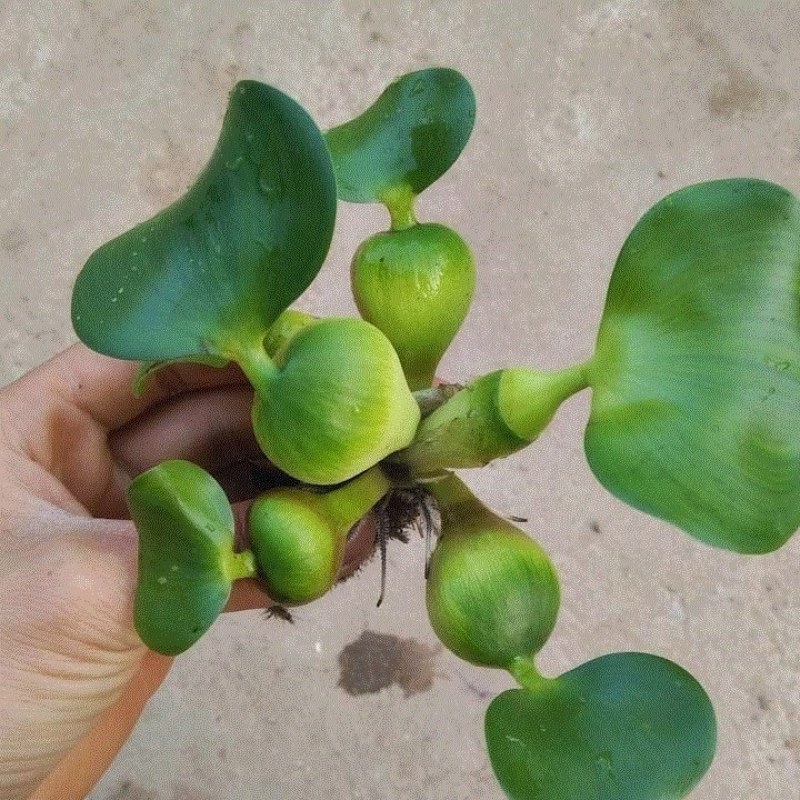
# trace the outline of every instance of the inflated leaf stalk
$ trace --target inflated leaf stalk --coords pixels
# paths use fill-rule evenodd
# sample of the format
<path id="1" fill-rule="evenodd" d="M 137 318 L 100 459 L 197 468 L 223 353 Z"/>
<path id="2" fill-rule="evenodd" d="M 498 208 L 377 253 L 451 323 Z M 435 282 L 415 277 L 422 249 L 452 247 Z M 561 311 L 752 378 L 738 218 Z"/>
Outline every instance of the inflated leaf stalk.
<path id="1" fill-rule="evenodd" d="M 549 423 L 562 402 L 587 386 L 587 377 L 583 364 L 555 372 L 547 372 L 526 368 L 510 368 L 494 372 L 477 379 L 465 387 L 423 419 L 410 446 L 391 457 L 392 462 L 403 466 L 415 475 L 429 475 L 448 469 L 477 467 L 520 450 L 535 440 Z"/>
<path id="2" fill-rule="evenodd" d="M 397 355 L 384 335 L 376 328 L 361 319 L 330 318 L 309 324 L 298 331 L 272 361 L 241 362 L 242 369 L 254 385 L 266 387 L 264 391 L 257 391 L 253 411 L 253 425 L 260 446 L 271 461 L 293 477 L 310 484 L 334 485 L 351 478 L 411 441 L 420 418 L 419 408 L 406 383 Z"/>
<path id="3" fill-rule="evenodd" d="M 324 493 L 300 488 L 280 488 L 268 491 L 254 501 L 249 516 L 249 528 L 258 571 L 268 593 L 274 599 L 285 604 L 297 604 L 309 602 L 325 594 L 333 585 L 342 564 L 348 532 L 389 490 L 390 483 L 377 466 L 346 484 Z"/>
<path id="4" fill-rule="evenodd" d="M 357 118 L 325 133 L 335 167 L 339 197 L 354 202 L 383 202 L 389 210 L 393 228 L 369 238 L 357 249 L 351 268 L 353 294 L 361 315 L 387 335 L 397 352 L 412 390 L 430 387 L 438 363 L 467 314 L 474 290 L 476 269 L 468 246 L 456 232 L 440 224 L 418 224 L 414 212 L 414 198 L 444 173 L 458 157 L 470 136 L 475 118 L 475 99 L 470 85 L 462 75 L 450 69 L 434 68 L 408 74 L 391 84 L 371 107 Z"/>
<path id="5" fill-rule="evenodd" d="M 455 336 L 469 309 L 475 286 L 475 267 L 468 245 L 452 230 L 442 225 L 427 223 L 374 235 L 360 245 L 352 262 L 351 275 L 354 298 L 362 317 L 380 328 L 388 337 L 397 352 L 411 388 L 415 390 L 431 386 L 438 363 Z"/>
<path id="6" fill-rule="evenodd" d="M 608 489 L 629 504 L 675 524 L 705 542 L 740 552 L 761 553 L 779 548 L 800 525 L 800 330 L 797 289 L 800 282 L 800 202 L 784 188 L 758 180 L 732 179 L 690 186 L 663 199 L 640 220 L 624 244 L 613 272 L 594 356 L 587 372 L 594 391 L 584 447 L 593 472 Z"/>
<path id="7" fill-rule="evenodd" d="M 283 350 L 299 331 L 319 319 L 315 316 L 297 309 L 290 308 L 281 313 L 267 331 L 264 341 L 264 348 L 270 358 L 274 359 L 279 352 Z"/>
<path id="8" fill-rule="evenodd" d="M 441 513 L 441 535 L 431 559 L 426 591 L 426 603 L 432 627 L 442 642 L 459 657 L 482 666 L 509 668 L 518 657 L 532 657 L 545 643 L 555 624 L 559 603 L 559 587 L 555 570 L 543 550 L 521 530 L 489 511 L 454 474 L 424 484 L 436 499 Z"/>
<path id="9" fill-rule="evenodd" d="M 224 491 L 212 477 L 198 466 L 185 461 L 165 461 L 135 478 L 128 488 L 128 505 L 139 536 L 139 578 L 135 602 L 135 623 L 137 631 L 147 646 L 163 654 L 174 655 L 186 650 L 205 633 L 223 609 L 228 599 L 233 579 L 255 576 L 254 556 L 249 551 L 234 553 L 234 517 Z"/>
<path id="10" fill-rule="evenodd" d="M 592 660 L 553 680 L 541 678 L 530 663 L 525 671 L 520 664 L 516 671 L 525 688 L 505 691 L 491 702 L 485 718 L 485 732 L 491 764 L 504 791 L 511 800 L 677 800 L 686 796 L 702 777 L 712 761 L 716 744 L 716 722 L 711 702 L 700 684 L 681 667 L 663 658 L 643 653 L 615 653 Z"/>

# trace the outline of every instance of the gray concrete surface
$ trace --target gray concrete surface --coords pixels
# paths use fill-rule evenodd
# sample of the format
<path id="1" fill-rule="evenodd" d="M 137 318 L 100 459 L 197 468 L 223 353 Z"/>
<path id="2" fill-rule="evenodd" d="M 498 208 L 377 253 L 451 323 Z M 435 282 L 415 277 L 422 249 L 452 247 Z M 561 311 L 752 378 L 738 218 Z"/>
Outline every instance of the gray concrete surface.
<path id="1" fill-rule="evenodd" d="M 515 2 L 206 2 L 4 0 L 0 16 L 0 384 L 72 342 L 68 313 L 71 284 L 88 253 L 108 238 L 151 215 L 182 192 L 209 156 L 232 83 L 247 76 L 274 84 L 301 101 L 325 128 L 363 109 L 396 74 L 429 65 L 451 65 L 469 77 L 478 96 L 478 119 L 471 143 L 451 172 L 419 201 L 420 216 L 458 228 L 474 249 L 480 272 L 473 312 L 443 365 L 443 374 L 462 380 L 506 364 L 561 366 L 589 356 L 613 259 L 636 219 L 661 196 L 690 182 L 732 175 L 761 176 L 800 192 L 800 11 L 795 0 L 575 0 Z M 227 617 L 178 663 L 91 800 L 229 800 L 336 798 L 375 800 L 500 798 L 482 747 L 482 717 L 489 693 L 512 685 L 506 675 L 472 668 L 439 649 L 424 613 L 421 544 L 391 548 L 388 600 L 376 611 L 377 564 L 299 615 L 293 628 L 249 612 Z M 588 398 L 568 402 L 538 444 L 466 478 L 497 510 L 531 518 L 527 527 L 547 548 L 561 573 L 563 601 L 558 627 L 541 658 L 543 671 L 555 674 L 603 652 L 638 648 L 666 655 L 687 667 L 703 682 L 715 702 L 721 729 L 717 758 L 693 799 L 800 798 L 800 617 L 797 578 L 800 538 L 773 555 L 750 559 L 712 550 L 618 502 L 599 487 L 585 463 L 581 443 Z M 300 305 L 317 313 L 353 313 L 345 272 L 357 242 L 386 222 L 382 210 L 343 205 L 329 262 Z M 354 641 L 378 674 L 371 677 L 339 653 Z"/>

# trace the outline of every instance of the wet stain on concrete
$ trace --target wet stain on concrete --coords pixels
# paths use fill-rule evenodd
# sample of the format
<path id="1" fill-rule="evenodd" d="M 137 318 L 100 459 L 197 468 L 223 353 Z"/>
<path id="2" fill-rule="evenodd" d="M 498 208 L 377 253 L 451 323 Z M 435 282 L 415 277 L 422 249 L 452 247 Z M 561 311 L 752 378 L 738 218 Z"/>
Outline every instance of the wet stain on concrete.
<path id="1" fill-rule="evenodd" d="M 340 678 L 338 685 L 350 695 L 372 694 L 394 685 L 401 687 L 407 697 L 416 694 L 427 691 L 431 688 L 436 674 L 435 663 L 441 649 L 430 647 L 411 638 L 403 638 L 367 630 L 356 640 L 345 646 L 339 654 Z"/>
<path id="2" fill-rule="evenodd" d="M 177 783 L 168 788 L 165 793 L 158 793 L 144 788 L 129 780 L 125 780 L 103 800 L 212 800 L 208 795 L 199 793 L 182 783 Z"/>
<path id="3" fill-rule="evenodd" d="M 766 109 L 772 104 L 788 103 L 789 98 L 786 92 L 761 80 L 753 73 L 740 64 L 731 52 L 730 47 L 705 20 L 701 5 L 685 0 L 677 0 L 672 7 L 672 13 L 681 31 L 691 36 L 698 48 L 710 59 L 708 67 L 709 74 L 714 74 L 714 64 L 723 76 L 709 88 L 708 103 L 711 114 L 717 117 L 728 119 L 736 116 L 757 113 Z"/>
<path id="4" fill-rule="evenodd" d="M 206 793 L 201 794 L 182 783 L 176 783 L 173 788 L 172 800 L 212 800 Z"/>
<path id="5" fill-rule="evenodd" d="M 24 230 L 18 227 L 11 227 L 0 234 L 0 248 L 6 253 L 11 256 L 17 256 L 25 247 L 29 241 L 28 236 Z"/>
<path id="6" fill-rule="evenodd" d="M 138 786 L 131 781 L 123 781 L 117 789 L 107 796 L 106 800 L 161 800 L 155 793 Z"/>
<path id="7" fill-rule="evenodd" d="M 769 90 L 760 82 L 742 70 L 732 66 L 728 66 L 725 77 L 712 87 L 709 97 L 709 105 L 713 115 L 729 118 L 737 114 L 759 111 L 764 108 L 772 98 Z"/>
<path id="8" fill-rule="evenodd" d="M 797 764 L 800 764 L 800 736 L 794 736 L 784 740 L 784 746 L 790 753 Z"/>

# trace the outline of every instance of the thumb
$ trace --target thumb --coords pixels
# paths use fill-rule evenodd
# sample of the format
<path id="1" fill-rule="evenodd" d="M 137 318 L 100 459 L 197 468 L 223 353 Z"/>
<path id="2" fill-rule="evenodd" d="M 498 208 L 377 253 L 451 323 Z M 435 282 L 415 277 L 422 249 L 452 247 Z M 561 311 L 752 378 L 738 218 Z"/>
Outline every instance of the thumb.
<path id="1" fill-rule="evenodd" d="M 77 800 L 86 796 L 107 769 L 131 733 L 147 702 L 166 677 L 174 659 L 148 651 L 144 656 L 138 670 L 117 701 L 99 715 L 92 729 L 74 745 L 28 799 L 30 800 Z"/>
<path id="2" fill-rule="evenodd" d="M 31 542 L 25 560 L 4 574 L 0 590 L 0 647 L 3 651 L 5 668 L 0 683 L 0 739 L 4 744 L 0 767 L 0 797 L 26 797 L 92 729 L 105 712 L 121 699 L 140 669 L 146 649 L 133 628 L 133 603 L 136 575 L 136 537 L 131 523 L 90 520 L 54 512 L 47 536 Z"/>

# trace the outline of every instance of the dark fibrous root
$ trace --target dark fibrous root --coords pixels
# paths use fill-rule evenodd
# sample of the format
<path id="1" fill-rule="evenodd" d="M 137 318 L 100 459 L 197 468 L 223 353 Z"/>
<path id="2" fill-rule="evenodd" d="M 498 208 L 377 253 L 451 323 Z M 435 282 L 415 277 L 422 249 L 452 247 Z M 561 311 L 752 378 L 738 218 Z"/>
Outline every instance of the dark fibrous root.
<path id="1" fill-rule="evenodd" d="M 429 502 L 435 502 L 431 496 L 426 494 L 421 501 L 421 507 L 423 522 L 423 529 L 419 532 L 424 535 L 425 543 L 425 553 L 424 576 L 426 580 L 429 578 L 430 570 L 430 562 L 433 548 L 432 543 L 434 532 L 439 533 L 435 529 L 433 518 Z"/>
<path id="2" fill-rule="evenodd" d="M 377 520 L 376 541 L 380 552 L 381 568 L 381 576 L 380 591 L 376 607 L 380 607 L 385 597 L 387 562 L 387 542 L 391 534 L 391 518 L 388 510 L 392 493 L 390 492 L 381 501 L 377 508 Z"/>
<path id="3" fill-rule="evenodd" d="M 425 577 L 428 578 L 434 536 L 438 536 L 440 525 L 438 507 L 434 498 L 421 486 L 414 485 L 391 490 L 375 509 L 377 520 L 376 546 L 381 556 L 381 588 L 377 606 L 381 605 L 385 596 L 387 565 L 387 544 L 390 539 L 395 539 L 407 544 L 409 537 L 409 530 L 414 528 L 425 541 Z"/>

